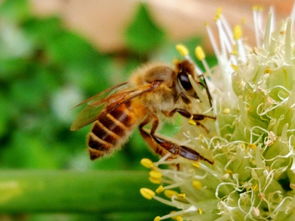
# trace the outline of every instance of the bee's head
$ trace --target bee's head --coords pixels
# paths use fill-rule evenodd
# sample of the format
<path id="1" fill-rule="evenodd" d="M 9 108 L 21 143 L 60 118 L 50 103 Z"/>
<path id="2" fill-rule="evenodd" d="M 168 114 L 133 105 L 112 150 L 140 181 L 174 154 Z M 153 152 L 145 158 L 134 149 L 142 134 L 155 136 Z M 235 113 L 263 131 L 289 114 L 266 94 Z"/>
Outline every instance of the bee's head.
<path id="1" fill-rule="evenodd" d="M 175 85 L 176 87 L 177 92 L 183 99 L 185 103 L 186 101 L 186 99 L 193 98 L 198 98 L 198 97 L 193 87 L 189 78 L 189 74 L 194 80 L 195 72 L 195 68 L 193 64 L 189 61 L 187 60 L 183 60 L 181 61 L 176 63 L 176 74 L 177 72 Z"/>

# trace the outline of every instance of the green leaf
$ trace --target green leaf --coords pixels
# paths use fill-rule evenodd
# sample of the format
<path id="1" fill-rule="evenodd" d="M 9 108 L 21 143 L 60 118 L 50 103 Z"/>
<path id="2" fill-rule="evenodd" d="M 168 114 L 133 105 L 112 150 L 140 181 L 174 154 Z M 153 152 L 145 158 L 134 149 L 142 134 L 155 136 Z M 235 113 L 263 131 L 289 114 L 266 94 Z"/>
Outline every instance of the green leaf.
<path id="1" fill-rule="evenodd" d="M 0 126 L 0 137 L 7 132 L 8 127 L 7 127 L 9 119 L 9 105 L 7 100 L 4 96 L 0 95 Z"/>
<path id="2" fill-rule="evenodd" d="M 15 81 L 13 85 L 11 87 L 11 92 L 10 92 L 13 98 L 13 100 L 17 105 L 18 106 L 27 109 L 32 108 L 37 109 L 39 104 L 40 106 L 43 102 L 46 94 L 46 89 L 42 83 L 37 75 L 35 76 L 28 76 L 27 79 L 21 79 L 17 81 Z"/>
<path id="3" fill-rule="evenodd" d="M 12 20 L 17 21 L 25 19 L 29 16 L 29 5 L 27 0 L 7 0 L 2 3 L 0 1 L 0 15 L 4 17 L 8 18 Z"/>
<path id="4" fill-rule="evenodd" d="M 132 22 L 129 25 L 125 33 L 125 40 L 128 47 L 135 52 L 141 54 L 146 53 L 150 51 L 162 43 L 165 38 L 164 32 L 154 23 L 146 5 L 144 4 L 140 4 L 134 17 Z"/>
<path id="5" fill-rule="evenodd" d="M 5 82 L 8 81 L 12 80 L 22 74 L 25 69 L 29 66 L 27 60 L 20 58 L 8 58 L 6 59 L 0 59 L 0 80 Z"/>
<path id="6" fill-rule="evenodd" d="M 1 155 L 1 162 L 2 162 L 1 166 L 12 168 L 52 168 L 56 168 L 58 167 L 57 163 L 50 150 L 44 147 L 43 140 L 35 134 L 28 133 L 23 131 L 14 133 L 12 144 L 8 149 L 5 149 Z"/>

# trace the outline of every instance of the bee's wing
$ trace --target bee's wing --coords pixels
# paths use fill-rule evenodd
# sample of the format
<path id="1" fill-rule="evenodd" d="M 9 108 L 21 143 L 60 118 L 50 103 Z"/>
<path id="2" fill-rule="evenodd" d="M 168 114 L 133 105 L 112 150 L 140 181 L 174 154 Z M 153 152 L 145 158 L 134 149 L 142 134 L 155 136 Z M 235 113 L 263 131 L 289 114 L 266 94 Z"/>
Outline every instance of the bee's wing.
<path id="1" fill-rule="evenodd" d="M 113 97 L 111 96 L 116 94 L 116 92 L 114 91 L 122 89 L 123 87 L 127 85 L 127 82 L 123 82 L 107 89 L 83 101 L 75 106 L 74 108 L 84 105 L 85 106 L 78 114 L 76 118 L 72 124 L 70 129 L 73 130 L 77 130 L 87 125 L 96 120 L 97 117 L 99 113 L 102 109 L 107 101 L 108 101 L 107 97 Z"/>
<path id="2" fill-rule="evenodd" d="M 86 107 L 79 113 L 77 117 L 74 121 L 71 126 L 71 130 L 77 130 L 89 124 L 97 119 L 98 115 L 104 106 L 107 105 L 108 111 L 111 111 L 120 105 L 124 103 L 133 99 L 134 98 L 143 94 L 151 91 L 160 85 L 160 82 L 153 82 L 152 84 L 148 84 L 134 89 L 126 89 L 115 93 L 110 95 L 105 98 L 98 100 L 96 99 L 97 95 L 94 96 L 90 99 L 86 99 L 88 100 L 83 102 L 80 104 L 87 103 L 88 103 Z"/>
<path id="3" fill-rule="evenodd" d="M 99 101 L 100 99 L 101 101 L 101 97 L 106 97 L 107 92 L 108 93 L 111 93 L 118 89 L 122 88 L 123 86 L 127 85 L 128 82 L 123 82 L 121 83 L 116 85 L 112 87 L 108 88 L 93 96 L 86 99 L 75 106 L 74 108 L 86 103 L 90 103 Z"/>
<path id="4" fill-rule="evenodd" d="M 103 104 L 96 106 L 92 106 L 88 105 L 83 108 L 78 114 L 78 115 L 72 124 L 70 130 L 74 131 L 79 129 L 87 125 L 96 120 L 97 117 L 99 112 L 102 110 L 103 106 Z"/>

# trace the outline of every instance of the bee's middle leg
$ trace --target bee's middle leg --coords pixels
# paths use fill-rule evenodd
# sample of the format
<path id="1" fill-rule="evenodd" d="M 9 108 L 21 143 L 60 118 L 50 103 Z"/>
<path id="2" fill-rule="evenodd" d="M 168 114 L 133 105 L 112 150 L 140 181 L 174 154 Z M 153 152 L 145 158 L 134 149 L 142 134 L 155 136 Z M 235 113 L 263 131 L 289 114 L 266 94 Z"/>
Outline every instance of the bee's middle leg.
<path id="1" fill-rule="evenodd" d="M 215 120 L 216 118 L 216 117 L 208 115 L 202 114 L 193 114 L 186 110 L 181 108 L 176 108 L 171 111 L 166 113 L 165 114 L 170 117 L 174 115 L 177 112 L 181 115 L 187 118 L 189 118 L 195 121 L 200 121 L 205 119 L 206 118 L 212 119 Z"/>
<path id="2" fill-rule="evenodd" d="M 175 155 L 179 155 L 187 159 L 196 161 L 201 160 L 207 161 L 208 163 L 212 164 L 214 163 L 210 160 L 204 157 L 196 151 L 192 149 L 182 145 L 178 145 L 172 142 L 165 139 L 161 138 L 156 135 L 155 134 L 157 128 L 159 124 L 159 120 L 157 116 L 154 116 L 152 127 L 150 134 L 150 135 L 154 140 L 159 145 L 166 150 Z"/>
<path id="3" fill-rule="evenodd" d="M 167 113 L 165 113 L 167 117 L 168 116 L 170 117 L 172 116 L 177 112 L 181 115 L 185 117 L 186 118 L 190 119 L 194 121 L 196 125 L 202 127 L 208 134 L 209 132 L 209 130 L 199 121 L 205 120 L 203 119 L 207 118 L 215 120 L 216 118 L 216 117 L 208 115 L 200 114 L 192 114 L 186 110 L 185 109 L 177 108 L 176 108 L 171 111 Z"/>

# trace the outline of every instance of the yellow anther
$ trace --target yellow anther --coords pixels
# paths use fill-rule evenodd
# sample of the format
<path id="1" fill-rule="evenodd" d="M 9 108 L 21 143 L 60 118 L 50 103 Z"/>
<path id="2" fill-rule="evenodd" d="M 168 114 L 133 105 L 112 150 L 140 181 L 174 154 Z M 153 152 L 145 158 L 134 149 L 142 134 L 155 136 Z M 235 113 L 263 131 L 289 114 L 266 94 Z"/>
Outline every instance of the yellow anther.
<path id="1" fill-rule="evenodd" d="M 206 56 L 201 46 L 197 46 L 195 49 L 195 55 L 198 60 L 204 60 Z"/>
<path id="2" fill-rule="evenodd" d="M 190 124 L 195 126 L 196 124 L 196 123 L 193 119 L 189 119 L 188 122 Z"/>
<path id="3" fill-rule="evenodd" d="M 234 50 L 230 53 L 233 55 L 238 55 L 238 51 L 236 50 Z"/>
<path id="4" fill-rule="evenodd" d="M 187 56 L 189 53 L 189 51 L 187 47 L 182 44 L 178 44 L 177 46 L 176 44 L 176 49 L 179 53 L 179 54 L 183 56 Z"/>
<path id="5" fill-rule="evenodd" d="M 197 210 L 200 215 L 204 214 L 203 213 L 203 209 L 199 208 L 197 209 L 199 210 Z"/>
<path id="6" fill-rule="evenodd" d="M 163 192 L 165 189 L 161 184 L 156 190 L 156 194 L 157 192 L 158 194 Z"/>
<path id="7" fill-rule="evenodd" d="M 150 169 L 153 168 L 154 168 L 154 164 L 151 160 L 147 158 L 143 158 L 143 160 L 142 158 L 140 162 L 141 164 L 141 165 L 145 167 Z"/>
<path id="8" fill-rule="evenodd" d="M 186 198 L 186 194 L 184 193 L 179 193 L 178 192 L 177 197 L 184 199 Z"/>
<path id="9" fill-rule="evenodd" d="M 242 27 L 240 25 L 236 25 L 234 28 L 234 38 L 235 40 L 239 40 L 242 36 L 243 32 L 242 31 Z"/>
<path id="10" fill-rule="evenodd" d="M 233 171 L 229 169 L 226 169 L 225 171 L 226 173 L 231 175 L 232 173 L 233 175 Z"/>
<path id="11" fill-rule="evenodd" d="M 162 177 L 162 173 L 159 171 L 155 170 L 151 170 L 149 173 L 150 177 L 157 179 L 161 179 Z"/>
<path id="12" fill-rule="evenodd" d="M 263 11 L 264 10 L 263 6 L 259 5 L 258 7 L 258 11 Z"/>
<path id="13" fill-rule="evenodd" d="M 256 147 L 256 144 L 248 144 L 248 146 L 247 147 L 251 149 L 256 149 L 257 145 Z"/>
<path id="14" fill-rule="evenodd" d="M 154 191 L 150 190 L 152 189 L 145 188 L 141 188 L 140 191 L 141 195 L 145 198 L 149 200 L 151 200 L 155 195 Z"/>
<path id="15" fill-rule="evenodd" d="M 291 189 L 295 190 L 295 184 L 292 183 L 289 185 Z"/>
<path id="16" fill-rule="evenodd" d="M 200 163 L 199 162 L 195 162 L 191 164 L 193 165 L 193 166 L 197 168 L 200 168 Z"/>
<path id="17" fill-rule="evenodd" d="M 162 183 L 162 179 L 160 178 L 149 177 L 149 181 L 152 183 L 157 184 L 161 184 Z"/>
<path id="18" fill-rule="evenodd" d="M 229 108 L 225 108 L 223 111 L 224 114 L 229 114 L 230 113 L 230 109 Z"/>
<path id="19" fill-rule="evenodd" d="M 183 220 L 182 216 L 176 216 L 171 218 L 175 219 L 173 220 L 179 221 L 183 221 Z"/>
<path id="20" fill-rule="evenodd" d="M 263 11 L 263 7 L 259 5 L 255 5 L 252 7 L 254 11 Z"/>
<path id="21" fill-rule="evenodd" d="M 161 219 L 161 217 L 160 216 L 156 216 L 154 219 L 154 221 L 160 221 Z"/>
<path id="22" fill-rule="evenodd" d="M 238 66 L 233 64 L 231 64 L 232 69 L 235 71 L 239 70 L 238 69 Z"/>
<path id="23" fill-rule="evenodd" d="M 254 191 L 256 191 L 258 189 L 258 185 L 256 184 L 252 186 L 251 185 L 251 189 Z"/>
<path id="24" fill-rule="evenodd" d="M 202 187 L 202 183 L 201 182 L 197 180 L 193 180 L 192 183 L 193 187 L 198 190 L 200 190 Z"/>
<path id="25" fill-rule="evenodd" d="M 264 74 L 270 74 L 272 71 L 272 69 L 268 68 L 267 67 L 264 71 Z"/>
<path id="26" fill-rule="evenodd" d="M 171 198 L 174 196 L 176 196 L 178 193 L 176 191 L 172 190 L 165 190 L 164 193 L 166 197 Z"/>
<path id="27" fill-rule="evenodd" d="M 222 13 L 222 8 L 217 8 L 216 13 L 214 19 L 217 20 L 221 17 Z"/>

